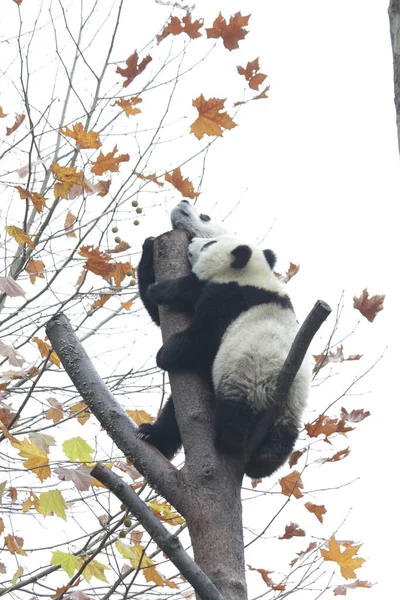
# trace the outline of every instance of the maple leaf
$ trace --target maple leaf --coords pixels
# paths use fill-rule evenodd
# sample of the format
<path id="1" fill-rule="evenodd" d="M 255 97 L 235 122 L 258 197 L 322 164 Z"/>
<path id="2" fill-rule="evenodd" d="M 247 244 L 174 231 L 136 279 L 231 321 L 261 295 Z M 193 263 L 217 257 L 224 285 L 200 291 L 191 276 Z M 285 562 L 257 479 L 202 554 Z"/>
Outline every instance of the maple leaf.
<path id="1" fill-rule="evenodd" d="M 302 450 L 298 450 L 291 453 L 289 460 L 289 466 L 291 467 L 295 466 L 300 458 L 304 453 L 306 450 L 304 449 Z"/>
<path id="2" fill-rule="evenodd" d="M 105 575 L 104 571 L 111 568 L 95 560 L 91 560 L 85 567 L 82 573 L 86 581 L 89 582 L 94 577 L 106 583 L 109 583 Z M 87 559 L 88 560 L 89 556 L 84 556 L 79 557 L 77 565 L 80 569 Z"/>
<path id="3" fill-rule="evenodd" d="M 2 108 L 0 105 L 0 118 L 4 118 L 8 116 L 8 115 L 4 113 Z"/>
<path id="4" fill-rule="evenodd" d="M 145 180 L 153 181 L 155 183 L 159 186 L 162 187 L 164 186 L 164 182 L 162 182 L 158 180 L 157 179 L 156 173 L 146 175 L 139 173 L 135 173 L 138 178 Z"/>
<path id="5" fill-rule="evenodd" d="M 17 554 L 27 556 L 26 552 L 22 549 L 22 547 L 24 543 L 24 539 L 18 536 L 14 536 L 10 534 L 6 536 L 4 540 L 7 547 L 11 554 Z"/>
<path id="6" fill-rule="evenodd" d="M 291 522 L 290 524 L 285 526 L 285 533 L 277 539 L 290 539 L 296 536 L 297 537 L 301 537 L 305 536 L 305 532 L 303 529 L 299 528 L 298 524 L 296 523 Z"/>
<path id="7" fill-rule="evenodd" d="M 123 280 L 127 275 L 128 272 L 133 271 L 132 265 L 128 262 L 123 263 L 119 262 L 113 263 L 113 269 L 110 275 L 114 279 L 116 287 L 120 287 Z"/>
<path id="8" fill-rule="evenodd" d="M 180 167 L 173 169 L 172 175 L 167 172 L 165 174 L 165 180 L 173 185 L 183 196 L 188 198 L 193 199 L 199 196 L 200 193 L 194 192 L 193 184 L 190 182 L 188 178 L 183 179 L 181 172 Z"/>
<path id="9" fill-rule="evenodd" d="M 360 568 L 365 561 L 365 559 L 355 556 L 362 544 L 354 546 L 351 544 L 345 544 L 345 550 L 341 553 L 340 545 L 336 540 L 334 536 L 332 536 L 329 541 L 329 550 L 320 549 L 321 554 L 325 561 L 334 561 L 339 565 L 342 576 L 346 579 L 356 579 L 355 569 Z"/>
<path id="10" fill-rule="evenodd" d="M 199 140 L 205 135 L 223 136 L 223 129 L 233 129 L 236 125 L 231 118 L 226 112 L 220 112 L 224 107 L 225 99 L 211 98 L 207 101 L 202 94 L 199 97 L 192 101 L 192 105 L 198 110 L 199 116 L 191 125 L 191 131 Z"/>
<path id="11" fill-rule="evenodd" d="M 150 414 L 143 410 L 133 409 L 135 410 L 127 410 L 127 413 L 138 426 L 143 423 L 152 423 L 153 419 Z"/>
<path id="12" fill-rule="evenodd" d="M 49 361 L 55 365 L 60 368 L 61 364 L 60 360 L 58 356 L 55 351 L 51 349 L 51 346 L 42 340 L 37 337 L 33 337 L 32 341 L 37 344 L 39 350 L 42 358 L 46 358 L 49 356 Z"/>
<path id="13" fill-rule="evenodd" d="M 359 587 L 364 588 L 370 588 L 372 587 L 372 583 L 365 581 L 356 580 L 356 581 L 350 584 L 346 584 L 337 586 L 333 591 L 335 596 L 337 595 L 341 595 L 346 596 L 348 588 L 349 589 L 355 589 Z"/>
<path id="14" fill-rule="evenodd" d="M 324 505 L 316 505 L 310 502 L 306 502 L 304 506 L 310 512 L 314 514 L 321 523 L 323 523 L 323 516 L 327 511 Z"/>
<path id="15" fill-rule="evenodd" d="M 91 487 L 93 479 L 91 475 L 92 466 L 82 465 L 75 469 L 70 469 L 62 467 L 58 467 L 52 470 L 62 481 L 72 481 L 77 489 L 80 491 L 87 491 Z"/>
<path id="16" fill-rule="evenodd" d="M 67 237 L 72 237 L 76 238 L 77 237 L 75 232 L 73 229 L 73 225 L 76 223 L 77 219 L 75 215 L 74 215 L 69 211 L 68 210 L 65 220 L 64 225 L 64 229 Z"/>
<path id="17" fill-rule="evenodd" d="M 23 463 L 25 468 L 32 471 L 42 481 L 43 481 L 52 475 L 48 463 L 48 456 L 33 443 L 25 438 L 21 441 L 9 436 L 11 445 L 19 451 L 20 456 L 28 459 Z"/>
<path id="18" fill-rule="evenodd" d="M 7 127 L 6 130 L 6 136 L 8 136 L 15 132 L 23 122 L 25 119 L 25 115 L 23 114 L 17 114 L 16 117 L 14 125 L 10 128 Z"/>
<path id="19" fill-rule="evenodd" d="M 343 345 L 341 345 L 336 348 L 336 351 L 330 351 L 326 354 L 317 355 L 313 355 L 314 360 L 315 358 L 316 363 L 314 367 L 313 372 L 317 372 L 325 366 L 330 363 L 340 363 L 346 361 L 352 361 L 361 359 L 362 355 L 349 355 L 346 359 L 343 352 Z"/>
<path id="20" fill-rule="evenodd" d="M 177 585 L 173 582 L 168 580 L 157 571 L 152 560 L 146 555 L 143 546 L 137 542 L 134 546 L 128 546 L 124 544 L 119 540 L 116 540 L 115 545 L 124 558 L 127 558 L 130 562 L 133 568 L 142 568 L 144 576 L 147 582 L 151 581 L 160 586 L 167 586 L 173 588 L 177 588 Z"/>
<path id="21" fill-rule="evenodd" d="M 129 161 L 130 157 L 129 154 L 123 154 L 119 156 L 114 156 L 118 150 L 115 144 L 113 151 L 112 151 L 105 155 L 100 151 L 100 154 L 95 162 L 91 161 L 93 165 L 90 171 L 99 176 L 103 175 L 107 171 L 115 172 L 119 172 L 119 166 L 121 162 Z"/>
<path id="22" fill-rule="evenodd" d="M 298 499 L 303 497 L 301 490 L 304 486 L 301 479 L 300 473 L 297 471 L 293 471 L 286 476 L 280 479 L 279 482 L 281 486 L 282 494 L 290 497 L 292 494 Z"/>
<path id="23" fill-rule="evenodd" d="M 248 31 L 243 28 L 248 25 L 250 15 L 242 16 L 240 12 L 237 12 L 228 22 L 223 18 L 221 13 L 219 13 L 218 17 L 214 20 L 212 28 L 206 28 L 207 38 L 222 38 L 224 46 L 230 51 L 239 47 L 239 41 L 244 39 L 248 32 Z"/>
<path id="24" fill-rule="evenodd" d="M 286 283 L 295 276 L 298 272 L 300 268 L 300 265 L 295 265 L 294 263 L 290 262 L 289 268 L 284 275 L 281 274 L 274 271 L 274 275 L 281 281 L 284 283 Z"/>
<path id="25" fill-rule="evenodd" d="M 99 298 L 92 304 L 92 308 L 95 309 L 97 309 L 105 305 L 105 303 L 113 296 L 110 294 L 101 294 Z"/>
<path id="26" fill-rule="evenodd" d="M 135 96 L 137 97 L 132 97 L 128 99 L 121 98 L 116 100 L 111 106 L 120 106 L 124 111 L 127 117 L 137 115 L 135 114 L 141 113 L 141 109 L 135 107 L 135 105 L 142 102 L 142 98 Z"/>
<path id="27" fill-rule="evenodd" d="M 95 248 L 92 246 L 82 246 L 79 251 L 78 254 L 88 259 L 84 264 L 84 268 L 106 279 L 110 277 L 114 267 L 114 265 L 109 263 L 111 257 L 108 253 L 101 252 L 99 248 Z"/>
<path id="28" fill-rule="evenodd" d="M 169 35 L 171 34 L 175 36 L 181 33 L 185 33 L 192 39 L 198 38 L 202 36 L 199 30 L 203 25 L 203 20 L 197 20 L 192 22 L 191 15 L 188 11 L 183 18 L 181 23 L 179 18 L 173 15 L 170 20 L 164 28 L 161 33 L 156 36 L 157 42 L 159 43 Z"/>
<path id="29" fill-rule="evenodd" d="M 300 551 L 302 552 L 297 553 L 298 558 L 294 558 L 290 563 L 290 566 L 294 566 L 294 565 L 299 559 L 300 558 L 304 556 L 313 550 L 317 547 L 317 543 L 315 542 L 311 542 L 305 551 Z"/>
<path id="30" fill-rule="evenodd" d="M 130 246 L 127 242 L 123 241 L 117 243 L 115 247 L 111 249 L 107 249 L 107 252 L 111 254 L 112 253 L 117 253 L 124 252 L 130 248 Z M 133 276 L 135 276 L 135 269 L 132 270 Z"/>
<path id="31" fill-rule="evenodd" d="M 241 66 L 237 66 L 237 70 L 240 75 L 243 75 L 248 82 L 250 88 L 254 90 L 258 91 L 260 85 L 266 79 L 267 75 L 258 72 L 260 68 L 259 65 L 259 58 L 257 58 L 252 61 L 248 62 L 245 68 Z"/>
<path id="32" fill-rule="evenodd" d="M 86 404 L 82 401 L 71 406 L 69 411 L 71 416 L 74 417 L 76 414 L 79 424 L 84 425 L 89 419 L 91 414 Z"/>
<path id="33" fill-rule="evenodd" d="M 346 448 L 346 449 L 336 452 L 332 457 L 324 459 L 322 459 L 321 463 L 331 462 L 335 462 L 339 461 L 348 456 L 350 452 L 350 448 Z"/>
<path id="34" fill-rule="evenodd" d="M 39 505 L 37 511 L 45 516 L 47 516 L 52 513 L 66 521 L 66 516 L 65 512 L 66 504 L 64 498 L 59 490 L 49 490 L 51 491 L 44 492 L 40 494 Z"/>
<path id="35" fill-rule="evenodd" d="M 127 78 L 123 83 L 123 87 L 127 87 L 136 77 L 142 73 L 152 59 L 153 58 L 149 55 L 142 59 L 140 63 L 138 63 L 138 54 L 136 49 L 133 54 L 125 61 L 127 66 L 125 69 L 117 66 L 116 72 Z"/>
<path id="36" fill-rule="evenodd" d="M 78 122 L 72 126 L 72 130 L 66 126 L 64 131 L 60 125 L 59 132 L 68 137 L 70 137 L 76 141 L 76 146 L 79 146 L 84 149 L 97 149 L 102 145 L 99 139 L 99 132 L 89 131 L 89 132 L 85 130 L 82 123 Z"/>
<path id="37" fill-rule="evenodd" d="M 71 578 L 75 571 L 78 567 L 79 557 L 71 554 L 60 551 L 52 551 L 52 557 L 50 563 L 51 565 L 60 566 Z"/>
<path id="38" fill-rule="evenodd" d="M 87 442 L 79 436 L 78 437 L 72 438 L 63 442 L 62 447 L 65 454 L 70 461 L 90 462 L 94 461 L 91 455 L 95 450 L 89 446 Z"/>
<path id="39" fill-rule="evenodd" d="M 370 416 L 370 412 L 368 411 L 364 411 L 363 409 L 355 410 L 351 411 L 351 413 L 348 413 L 346 409 L 343 407 L 341 409 L 340 418 L 348 422 L 353 422 L 357 423 L 362 421 L 369 416 Z"/>
<path id="40" fill-rule="evenodd" d="M 29 435 L 29 439 L 43 452 L 47 454 L 50 450 L 50 446 L 55 446 L 56 442 L 54 437 L 49 435 L 43 434 L 39 432 L 31 432 Z"/>
<path id="41" fill-rule="evenodd" d="M 78 172 L 76 166 L 68 167 L 64 167 L 54 162 L 50 167 L 51 170 L 55 179 L 58 180 L 54 187 L 54 194 L 55 198 L 62 198 L 67 199 L 74 184 L 79 186 L 87 192 L 91 192 L 91 189 L 85 180 L 83 172 Z"/>
<path id="42" fill-rule="evenodd" d="M 63 405 L 53 398 L 48 398 L 47 401 L 50 405 L 52 408 L 48 409 L 45 414 L 45 418 L 48 420 L 53 420 L 53 423 L 56 423 L 63 419 L 64 415 L 63 409 Z"/>
<path id="43" fill-rule="evenodd" d="M 148 504 L 149 507 L 159 520 L 167 522 L 171 525 L 181 525 L 185 523 L 185 521 L 177 512 L 172 509 L 171 505 L 165 502 L 161 503 L 156 500 L 154 500 Z"/>
<path id="44" fill-rule="evenodd" d="M 14 487 L 10 487 L 8 491 L 8 496 L 11 500 L 11 502 L 15 502 L 16 501 L 18 496 L 17 491 L 18 490 Z"/>
<path id="45" fill-rule="evenodd" d="M 10 409 L 10 407 L 4 405 L 0 407 L 0 420 L 1 424 L 2 424 L 8 428 L 10 424 L 13 420 L 16 414 L 16 412 Z M 0 495 L 0 505 L 1 503 L 1 493 Z M 18 422 L 16 421 L 15 420 L 14 425 Z"/>
<path id="46" fill-rule="evenodd" d="M 21 199 L 30 199 L 32 202 L 37 212 L 41 213 L 46 204 L 45 205 L 46 198 L 38 193 L 34 192 L 30 192 L 26 189 L 20 186 L 15 186 L 19 193 Z"/>
<path id="47" fill-rule="evenodd" d="M 362 315 L 368 319 L 368 321 L 373 322 L 378 312 L 380 312 L 385 307 L 383 307 L 385 295 L 375 295 L 369 298 L 369 294 L 366 287 L 362 293 L 360 297 L 353 296 L 353 307 L 360 311 Z"/>
<path id="48" fill-rule="evenodd" d="M 254 568 L 248 564 L 248 568 L 251 570 L 258 572 L 261 576 L 263 580 L 267 585 L 269 587 L 274 590 L 279 591 L 284 591 L 286 586 L 282 584 L 275 584 L 272 580 L 269 575 L 273 573 L 275 571 L 270 571 L 263 569 L 259 568 L 261 569 Z"/>
<path id="49" fill-rule="evenodd" d="M 18 367 L 22 367 L 25 362 L 25 358 L 22 357 L 13 347 L 6 344 L 0 340 L 0 356 L 8 359 L 10 365 Z"/>
<path id="50" fill-rule="evenodd" d="M 14 238 L 17 243 L 22 246 L 26 245 L 33 250 L 35 246 L 28 234 L 20 228 L 15 226 L 5 226 L 4 228 L 10 236 Z"/>
<path id="51" fill-rule="evenodd" d="M 29 274 L 31 283 L 34 284 L 37 278 L 44 279 L 44 273 L 45 267 L 42 261 L 38 259 L 30 259 L 25 269 L 28 274 Z"/>
<path id="52" fill-rule="evenodd" d="M 12 277 L 8 276 L 0 276 L 0 292 L 4 293 L 10 297 L 24 296 L 26 292 L 14 281 Z"/>
<path id="53" fill-rule="evenodd" d="M 5 528 L 3 519 L 1 517 L 0 519 L 0 535 L 4 532 Z"/>
<path id="54" fill-rule="evenodd" d="M 97 195 L 98 195 L 102 197 L 106 196 L 109 190 L 111 182 L 111 178 L 110 180 L 103 180 L 99 181 L 95 184 L 92 187 L 93 191 L 97 193 Z"/>
<path id="55" fill-rule="evenodd" d="M 320 415 L 317 420 L 313 423 L 306 424 L 305 428 L 310 438 L 311 437 L 317 437 L 321 434 L 325 435 L 325 441 L 329 443 L 328 437 L 334 433 L 340 433 L 344 434 L 348 432 L 353 430 L 354 428 L 345 426 L 345 420 L 334 418 L 330 418 L 324 415 Z"/>
<path id="56" fill-rule="evenodd" d="M 129 311 L 131 308 L 133 304 L 133 301 L 128 301 L 124 302 L 121 302 L 121 306 L 124 310 Z"/>

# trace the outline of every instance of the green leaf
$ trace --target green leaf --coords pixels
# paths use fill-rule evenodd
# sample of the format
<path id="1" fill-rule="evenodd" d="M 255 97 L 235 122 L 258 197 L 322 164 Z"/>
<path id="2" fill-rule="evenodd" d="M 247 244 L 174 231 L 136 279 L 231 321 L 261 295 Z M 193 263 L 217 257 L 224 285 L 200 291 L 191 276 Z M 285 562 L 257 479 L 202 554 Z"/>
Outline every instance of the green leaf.
<path id="1" fill-rule="evenodd" d="M 41 493 L 39 501 L 38 512 L 46 516 L 52 512 L 62 519 L 66 520 L 66 516 L 65 512 L 66 504 L 64 498 L 59 490 L 51 490 L 46 492 Z"/>
<path id="2" fill-rule="evenodd" d="M 52 558 L 50 564 L 57 566 L 59 565 L 71 578 L 77 568 L 79 557 L 75 556 L 71 554 L 58 551 L 52 552 Z"/>
<path id="3" fill-rule="evenodd" d="M 72 461 L 78 460 L 82 462 L 92 462 L 93 460 L 91 454 L 95 450 L 89 446 L 85 440 L 78 436 L 65 441 L 62 445 L 63 450 L 66 456 Z"/>

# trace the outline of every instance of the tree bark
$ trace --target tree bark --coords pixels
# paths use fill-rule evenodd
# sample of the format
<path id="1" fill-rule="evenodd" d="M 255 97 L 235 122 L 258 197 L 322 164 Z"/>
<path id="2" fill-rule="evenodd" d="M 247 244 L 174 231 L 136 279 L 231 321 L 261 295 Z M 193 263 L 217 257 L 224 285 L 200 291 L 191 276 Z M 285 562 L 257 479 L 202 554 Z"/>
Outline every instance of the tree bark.
<path id="1" fill-rule="evenodd" d="M 389 16 L 390 30 L 393 58 L 394 80 L 394 101 L 395 105 L 399 152 L 400 152 L 400 0 L 390 0 L 388 12 Z"/>

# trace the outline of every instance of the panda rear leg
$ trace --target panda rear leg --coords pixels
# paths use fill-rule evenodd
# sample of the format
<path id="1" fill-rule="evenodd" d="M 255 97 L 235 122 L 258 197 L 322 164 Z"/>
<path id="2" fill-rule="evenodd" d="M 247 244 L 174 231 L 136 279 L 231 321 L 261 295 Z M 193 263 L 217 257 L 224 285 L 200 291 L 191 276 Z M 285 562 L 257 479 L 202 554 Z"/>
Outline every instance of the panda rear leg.
<path id="1" fill-rule="evenodd" d="M 286 420 L 281 420 L 272 427 L 259 447 L 253 454 L 246 467 L 245 471 L 248 476 L 254 479 L 261 478 L 272 475 L 276 470 L 284 464 L 292 452 L 298 436 L 298 429 L 297 425 Z"/>
<path id="2" fill-rule="evenodd" d="M 219 451 L 227 453 L 239 453 L 243 452 L 248 442 L 250 433 L 253 431 L 257 420 L 257 414 L 248 405 L 247 398 L 237 393 L 237 390 L 229 390 L 229 385 L 224 385 L 219 388 L 216 394 L 216 445 Z"/>
<path id="3" fill-rule="evenodd" d="M 156 419 L 152 424 L 148 423 L 141 424 L 138 428 L 137 435 L 142 439 L 154 446 L 168 459 L 172 459 L 182 445 L 181 437 L 175 414 L 175 412 L 172 395 L 170 396 Z"/>

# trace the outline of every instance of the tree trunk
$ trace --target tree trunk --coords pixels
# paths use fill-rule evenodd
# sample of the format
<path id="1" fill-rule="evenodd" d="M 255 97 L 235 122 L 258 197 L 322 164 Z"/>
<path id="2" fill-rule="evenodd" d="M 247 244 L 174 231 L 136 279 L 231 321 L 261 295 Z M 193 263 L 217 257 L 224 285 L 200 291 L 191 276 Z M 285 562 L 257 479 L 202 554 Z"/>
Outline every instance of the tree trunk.
<path id="1" fill-rule="evenodd" d="M 400 153 L 400 0 L 391 0 L 388 11 L 389 15 L 390 29 L 393 57 L 394 79 L 394 100 L 395 104 L 399 151 Z"/>

